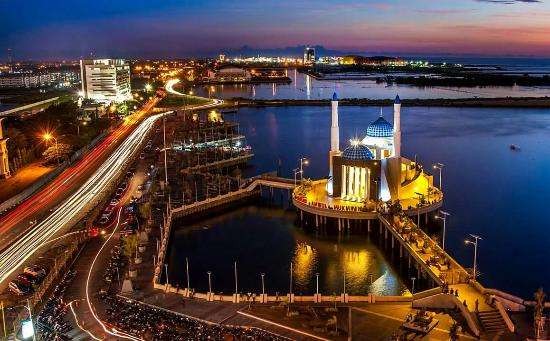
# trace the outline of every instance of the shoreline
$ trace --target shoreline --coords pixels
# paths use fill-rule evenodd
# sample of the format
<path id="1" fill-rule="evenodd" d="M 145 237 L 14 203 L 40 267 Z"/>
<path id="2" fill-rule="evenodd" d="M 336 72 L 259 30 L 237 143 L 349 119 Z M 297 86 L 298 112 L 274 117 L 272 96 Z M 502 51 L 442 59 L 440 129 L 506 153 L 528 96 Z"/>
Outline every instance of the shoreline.
<path id="1" fill-rule="evenodd" d="M 410 107 L 476 107 L 499 108 L 535 108 L 546 109 L 550 108 L 550 96 L 544 97 L 510 97 L 488 98 L 472 98 L 450 99 L 441 98 L 433 99 L 402 99 L 402 105 Z M 234 98 L 225 100 L 228 106 L 245 107 L 296 106 L 329 106 L 331 101 L 328 99 L 324 100 L 280 99 L 257 99 Z M 389 106 L 393 104 L 393 100 L 389 99 L 372 99 L 362 98 L 360 99 L 339 99 L 339 105 L 348 106 Z"/>

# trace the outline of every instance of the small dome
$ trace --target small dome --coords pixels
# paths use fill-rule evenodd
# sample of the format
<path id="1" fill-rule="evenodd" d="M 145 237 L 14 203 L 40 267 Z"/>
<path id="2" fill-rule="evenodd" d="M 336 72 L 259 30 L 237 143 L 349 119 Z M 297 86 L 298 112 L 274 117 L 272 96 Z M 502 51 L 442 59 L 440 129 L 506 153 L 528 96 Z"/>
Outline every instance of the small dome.
<path id="1" fill-rule="evenodd" d="M 367 136 L 374 137 L 392 137 L 393 135 L 393 126 L 388 122 L 381 116 L 367 127 Z"/>
<path id="2" fill-rule="evenodd" d="M 369 148 L 361 144 L 353 144 L 345 149 L 343 152 L 342 156 L 344 159 L 351 160 L 371 160 L 375 158 L 369 149 Z"/>
<path id="3" fill-rule="evenodd" d="M 394 101 L 394 104 L 401 104 L 401 100 L 398 94 L 397 94 Z"/>

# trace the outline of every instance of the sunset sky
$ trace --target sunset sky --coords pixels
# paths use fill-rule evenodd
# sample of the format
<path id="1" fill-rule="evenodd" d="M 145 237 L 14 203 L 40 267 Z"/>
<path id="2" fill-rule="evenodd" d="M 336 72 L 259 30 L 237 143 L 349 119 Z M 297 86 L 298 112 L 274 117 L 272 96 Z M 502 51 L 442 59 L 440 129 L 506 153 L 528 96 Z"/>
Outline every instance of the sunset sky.
<path id="1" fill-rule="evenodd" d="M 375 1 L 299 0 L 214 1 L 162 0 L 153 1 L 131 0 L 57 1 L 35 0 L 18 1 L 0 0 L 0 59 L 5 60 L 9 47 L 15 59 L 31 58 L 38 59 L 73 58 L 88 55 L 92 52 L 97 56 L 115 56 L 178 57 L 217 53 L 226 49 L 234 49 L 244 45 L 261 48 L 272 48 L 310 44 L 337 50 L 402 54 L 444 54 L 523 55 L 550 56 L 550 0 L 405 0 Z"/>

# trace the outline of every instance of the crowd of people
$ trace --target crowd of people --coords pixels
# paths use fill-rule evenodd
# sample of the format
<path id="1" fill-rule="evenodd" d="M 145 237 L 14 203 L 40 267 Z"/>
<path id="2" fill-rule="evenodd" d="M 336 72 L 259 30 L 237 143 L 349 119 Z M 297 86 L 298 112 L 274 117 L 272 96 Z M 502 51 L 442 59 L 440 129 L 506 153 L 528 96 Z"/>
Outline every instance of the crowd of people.
<path id="1" fill-rule="evenodd" d="M 104 293 L 101 297 L 107 307 L 106 311 L 107 315 L 105 322 L 120 330 L 146 340 L 268 340 L 285 340 L 285 339 L 259 329 L 227 326 L 208 323 L 149 306 L 138 302 L 110 294 Z"/>

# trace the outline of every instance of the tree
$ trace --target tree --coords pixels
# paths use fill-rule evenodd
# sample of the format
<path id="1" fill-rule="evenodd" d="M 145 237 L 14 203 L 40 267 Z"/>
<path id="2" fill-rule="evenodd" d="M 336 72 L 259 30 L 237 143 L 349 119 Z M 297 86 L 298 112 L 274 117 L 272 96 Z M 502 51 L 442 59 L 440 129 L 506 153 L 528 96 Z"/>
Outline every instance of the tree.
<path id="1" fill-rule="evenodd" d="M 53 143 L 42 153 L 46 163 L 54 163 L 58 161 L 58 160 L 62 161 L 69 156 L 72 150 L 71 146 L 67 144 L 61 143 Z"/>
<path id="2" fill-rule="evenodd" d="M 151 207 L 150 202 L 146 202 L 142 204 L 141 204 L 139 208 L 140 214 L 144 220 L 148 220 L 151 214 Z"/>
<path id="3" fill-rule="evenodd" d="M 133 257 L 137 249 L 137 248 L 139 241 L 137 234 L 132 234 L 125 236 L 123 240 L 124 246 L 124 255 L 130 259 L 131 263 L 133 263 Z"/>

